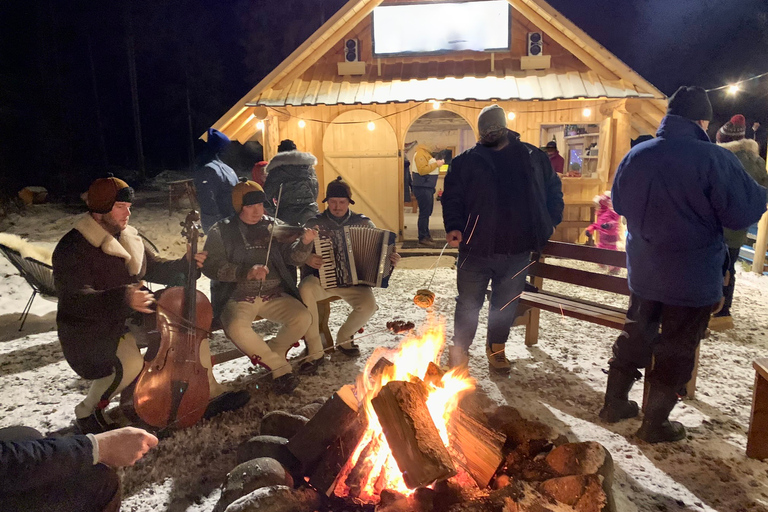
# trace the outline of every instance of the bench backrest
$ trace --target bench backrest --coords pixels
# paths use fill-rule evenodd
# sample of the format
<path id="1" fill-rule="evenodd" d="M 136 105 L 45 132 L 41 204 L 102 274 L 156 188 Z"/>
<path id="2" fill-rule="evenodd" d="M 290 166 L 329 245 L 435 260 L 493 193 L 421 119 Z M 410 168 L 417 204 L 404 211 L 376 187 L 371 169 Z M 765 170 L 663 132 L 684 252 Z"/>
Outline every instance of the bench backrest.
<path id="1" fill-rule="evenodd" d="M 549 242 L 542 251 L 543 261 L 539 261 L 533 264 L 529 270 L 529 275 L 543 279 L 550 279 L 571 284 L 624 295 L 630 294 L 626 278 L 622 277 L 555 265 L 546 263 L 546 257 L 556 257 L 564 259 L 587 262 L 616 267 L 626 268 L 626 253 L 621 251 L 615 251 L 593 247 L 561 242 Z"/>

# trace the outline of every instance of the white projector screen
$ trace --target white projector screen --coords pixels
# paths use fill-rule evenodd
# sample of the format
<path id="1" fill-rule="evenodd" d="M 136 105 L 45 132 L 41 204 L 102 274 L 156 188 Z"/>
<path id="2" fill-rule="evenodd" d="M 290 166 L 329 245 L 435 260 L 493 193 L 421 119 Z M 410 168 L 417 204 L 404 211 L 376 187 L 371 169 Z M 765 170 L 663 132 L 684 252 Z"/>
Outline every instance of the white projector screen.
<path id="1" fill-rule="evenodd" d="M 373 54 L 378 57 L 407 54 L 418 54 L 465 50 L 486 51 L 509 50 L 511 37 L 509 4 L 507 0 L 488 0 L 476 2 L 412 4 L 382 6 L 376 7 L 373 12 Z"/>

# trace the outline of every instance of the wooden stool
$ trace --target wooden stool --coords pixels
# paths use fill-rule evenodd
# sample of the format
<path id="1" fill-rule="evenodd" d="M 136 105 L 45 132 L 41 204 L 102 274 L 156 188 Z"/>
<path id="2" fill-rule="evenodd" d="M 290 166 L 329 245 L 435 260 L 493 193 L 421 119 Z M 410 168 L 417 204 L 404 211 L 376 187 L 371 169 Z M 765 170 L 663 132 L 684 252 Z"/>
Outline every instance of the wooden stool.
<path id="1" fill-rule="evenodd" d="M 747 441 L 746 453 L 748 457 L 761 460 L 768 458 L 768 358 L 763 358 L 753 361 L 753 367 L 756 372 L 749 429 Z"/>
<path id="2" fill-rule="evenodd" d="M 174 181 L 169 183 L 169 216 L 171 216 L 174 206 L 179 206 L 179 200 L 186 198 L 189 202 L 190 208 L 198 210 L 199 209 L 196 199 L 196 192 L 193 180 L 190 179 Z"/>

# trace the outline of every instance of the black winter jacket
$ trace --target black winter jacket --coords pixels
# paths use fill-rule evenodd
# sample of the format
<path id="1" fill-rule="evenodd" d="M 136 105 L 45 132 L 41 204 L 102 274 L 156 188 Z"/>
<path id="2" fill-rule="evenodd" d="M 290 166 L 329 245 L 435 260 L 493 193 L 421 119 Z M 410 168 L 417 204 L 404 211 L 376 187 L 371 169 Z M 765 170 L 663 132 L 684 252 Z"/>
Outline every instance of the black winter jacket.
<path id="1" fill-rule="evenodd" d="M 319 190 L 318 180 L 313 166 L 317 164 L 317 159 L 312 154 L 296 151 L 289 151 L 276 154 L 269 163 L 267 169 L 267 176 L 264 187 L 266 198 L 265 207 L 270 216 L 275 216 L 275 206 L 280 190 L 280 185 L 283 185 L 278 214 L 279 219 L 291 225 L 300 226 L 319 213 L 317 201 Z"/>
<path id="2" fill-rule="evenodd" d="M 461 231 L 463 239 L 460 245 L 460 252 L 468 250 L 466 243 L 472 233 L 471 247 L 472 254 L 478 256 L 489 256 L 493 254 L 495 238 L 504 236 L 507 219 L 499 218 L 498 200 L 494 173 L 498 172 L 494 166 L 490 148 L 478 144 L 454 158 L 445 179 L 445 188 L 442 198 L 443 216 L 446 233 L 456 230 Z M 532 230 L 535 238 L 533 245 L 538 251 L 546 244 L 554 229 L 562 220 L 564 204 L 560 179 L 554 171 L 547 155 L 533 145 L 522 143 L 527 148 L 531 161 L 532 175 L 528 181 L 530 186 L 528 203 L 531 207 Z M 509 144 L 521 144 L 520 135 L 508 129 Z"/>

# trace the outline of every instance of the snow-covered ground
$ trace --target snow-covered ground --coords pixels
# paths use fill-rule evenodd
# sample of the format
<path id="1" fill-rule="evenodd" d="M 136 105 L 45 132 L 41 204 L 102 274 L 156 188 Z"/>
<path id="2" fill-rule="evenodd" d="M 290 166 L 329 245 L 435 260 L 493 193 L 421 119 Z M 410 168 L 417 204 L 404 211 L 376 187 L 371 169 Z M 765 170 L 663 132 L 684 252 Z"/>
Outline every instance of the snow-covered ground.
<path id="1" fill-rule="evenodd" d="M 745 451 L 754 376 L 751 361 L 768 353 L 768 278 L 740 271 L 737 278 L 734 312 L 736 328 L 726 333 L 714 333 L 702 343 L 696 398 L 679 404 L 671 416 L 686 425 L 690 439 L 675 444 L 647 445 L 633 436 L 641 421 L 635 419 L 608 426 L 597 421 L 606 379 L 603 372 L 617 331 L 543 312 L 538 346 L 525 348 L 523 327 L 513 328 L 506 354 L 515 361 L 510 377 L 490 376 L 481 340 L 488 314 L 481 314 L 480 334 L 471 351 L 471 373 L 480 389 L 499 404 L 508 404 L 568 435 L 573 440 L 596 440 L 610 449 L 616 464 L 615 488 L 620 511 L 714 511 L 727 512 L 768 510 L 768 463 L 747 459 Z M 246 407 L 174 434 L 134 467 L 123 471 L 124 511 L 177 510 L 210 510 L 218 498 L 218 488 L 228 470 L 235 466 L 235 450 L 239 443 L 257 433 L 261 416 L 275 409 L 294 411 L 307 403 L 330 396 L 337 388 L 352 381 L 376 346 L 395 346 L 401 338 L 385 330 L 386 321 L 400 319 L 422 324 L 427 314 L 411 302 L 416 290 L 428 284 L 436 257 L 406 258 L 392 277 L 389 288 L 375 290 L 379 308 L 359 341 L 364 356 L 356 360 L 335 353 L 316 376 L 304 377 L 292 397 L 272 394 L 264 371 L 255 369 L 243 358 L 215 367 L 218 380 L 251 392 L 252 398 Z M 74 406 L 82 399 L 89 383 L 78 378 L 62 357 L 55 330 L 55 303 L 37 298 L 23 332 L 18 332 L 18 318 L 32 290 L 4 258 L 0 262 L 0 426 L 26 424 L 48 433 L 71 425 Z M 139 193 L 130 222 L 157 244 L 162 254 L 181 255 L 185 247 L 178 228 L 185 212 L 168 213 L 165 194 L 160 188 Z M 73 224 L 79 209 L 54 204 L 29 207 L 24 215 L 3 220 L 0 230 L 26 237 L 30 242 L 53 245 Z M 454 259 L 443 256 L 430 289 L 436 293 L 435 312 L 444 318 L 450 340 L 455 292 Z M 627 299 L 588 291 L 581 296 L 622 305 Z M 211 342 L 214 352 L 232 348 L 219 331 Z M 345 307 L 334 304 L 331 319 L 332 330 L 337 329 Z M 262 321 L 253 325 L 268 336 L 275 326 Z M 630 397 L 641 402 L 642 384 L 635 385 Z M 550 284 L 549 289 L 574 294 L 567 285 Z M 201 278 L 199 288 L 207 294 L 208 282 Z"/>

